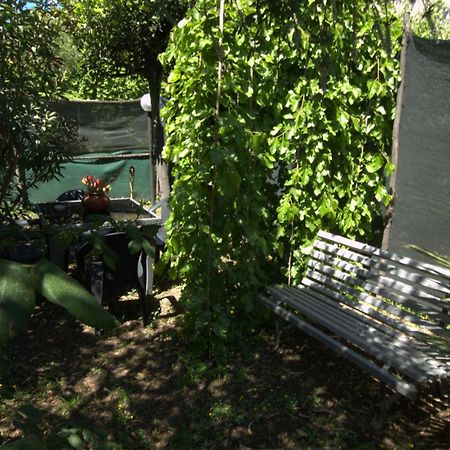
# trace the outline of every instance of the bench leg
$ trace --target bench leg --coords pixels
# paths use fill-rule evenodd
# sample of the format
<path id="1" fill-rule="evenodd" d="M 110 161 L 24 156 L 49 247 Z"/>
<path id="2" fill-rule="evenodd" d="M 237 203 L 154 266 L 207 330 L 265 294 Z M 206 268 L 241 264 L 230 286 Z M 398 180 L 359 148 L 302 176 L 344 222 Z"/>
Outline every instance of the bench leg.
<path id="1" fill-rule="evenodd" d="M 378 407 L 383 417 L 387 413 L 392 406 L 398 401 L 404 397 L 400 393 L 392 393 L 392 391 L 388 390 L 384 384 L 381 384 L 380 389 L 380 395 L 382 399 L 378 405 Z"/>
<path id="2" fill-rule="evenodd" d="M 102 262 L 91 262 L 86 268 L 90 281 L 90 286 L 91 292 L 96 301 L 101 305 L 103 304 L 104 275 L 104 270 Z M 103 330 L 99 329 L 95 329 L 95 335 L 103 335 Z"/>
<path id="3" fill-rule="evenodd" d="M 277 318 L 275 318 L 275 343 L 274 350 L 278 350 L 280 343 L 280 337 L 281 333 L 280 328 L 280 320 Z"/>
<path id="4" fill-rule="evenodd" d="M 376 409 L 378 413 L 378 417 L 376 420 L 381 429 L 384 426 L 387 414 L 392 407 L 398 402 L 405 398 L 398 392 L 393 391 L 387 387 L 384 383 L 381 382 L 379 388 L 379 393 L 380 401 L 376 405 Z M 389 366 L 384 365 L 382 369 L 389 370 Z"/>

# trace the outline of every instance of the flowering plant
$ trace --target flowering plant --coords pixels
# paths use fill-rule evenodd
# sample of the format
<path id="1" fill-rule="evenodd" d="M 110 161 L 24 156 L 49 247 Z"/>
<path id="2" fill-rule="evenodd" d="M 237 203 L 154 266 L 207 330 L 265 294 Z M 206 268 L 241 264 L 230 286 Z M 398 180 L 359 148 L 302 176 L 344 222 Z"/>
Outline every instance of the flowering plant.
<path id="1" fill-rule="evenodd" d="M 95 177 L 91 175 L 87 176 L 82 179 L 82 183 L 87 186 L 87 192 L 93 194 L 101 194 L 109 192 L 109 191 L 111 187 L 100 179 Z"/>

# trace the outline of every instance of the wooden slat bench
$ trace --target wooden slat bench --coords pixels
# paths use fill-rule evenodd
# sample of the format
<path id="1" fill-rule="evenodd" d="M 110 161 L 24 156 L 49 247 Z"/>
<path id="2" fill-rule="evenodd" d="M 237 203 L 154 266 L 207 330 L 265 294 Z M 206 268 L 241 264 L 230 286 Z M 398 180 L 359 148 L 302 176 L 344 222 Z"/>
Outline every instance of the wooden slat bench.
<path id="1" fill-rule="evenodd" d="M 284 286 L 270 286 L 258 299 L 276 314 L 336 351 L 394 390 L 410 399 L 415 399 L 421 388 L 432 383 L 448 382 L 450 377 L 450 314 L 450 270 L 431 264 L 424 263 L 326 232 L 320 231 L 313 245 L 313 249 L 306 274 L 300 285 L 294 287 Z"/>

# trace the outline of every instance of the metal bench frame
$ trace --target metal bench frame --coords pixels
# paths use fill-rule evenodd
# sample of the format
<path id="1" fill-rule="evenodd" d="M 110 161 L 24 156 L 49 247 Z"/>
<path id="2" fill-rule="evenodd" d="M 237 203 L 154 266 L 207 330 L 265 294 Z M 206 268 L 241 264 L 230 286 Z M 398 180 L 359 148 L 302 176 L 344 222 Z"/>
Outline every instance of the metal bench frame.
<path id="1" fill-rule="evenodd" d="M 398 393 L 412 400 L 416 399 L 420 389 L 431 384 L 450 380 L 450 332 L 447 328 L 450 323 L 450 271 L 440 266 L 421 262 L 326 232 L 320 231 L 314 243 L 306 274 L 299 286 L 269 286 L 264 294 L 259 295 L 259 300 L 276 314 L 345 357 Z"/>

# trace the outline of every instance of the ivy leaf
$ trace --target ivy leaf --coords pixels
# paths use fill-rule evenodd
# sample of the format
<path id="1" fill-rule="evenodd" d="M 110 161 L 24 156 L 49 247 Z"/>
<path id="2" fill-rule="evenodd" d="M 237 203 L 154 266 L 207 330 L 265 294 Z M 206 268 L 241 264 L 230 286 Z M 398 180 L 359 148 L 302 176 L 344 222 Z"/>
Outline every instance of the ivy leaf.
<path id="1" fill-rule="evenodd" d="M 342 128 L 346 128 L 347 125 L 349 121 L 349 114 L 344 111 L 342 111 L 338 114 L 337 119 Z"/>
<path id="2" fill-rule="evenodd" d="M 321 217 L 325 216 L 328 212 L 328 207 L 327 203 L 324 198 L 319 207 L 318 212 Z"/>
<path id="3" fill-rule="evenodd" d="M 371 159 L 366 165 L 366 170 L 370 173 L 374 173 L 378 171 L 384 164 L 384 159 L 381 155 L 377 154 L 379 155 L 374 155 Z"/>

